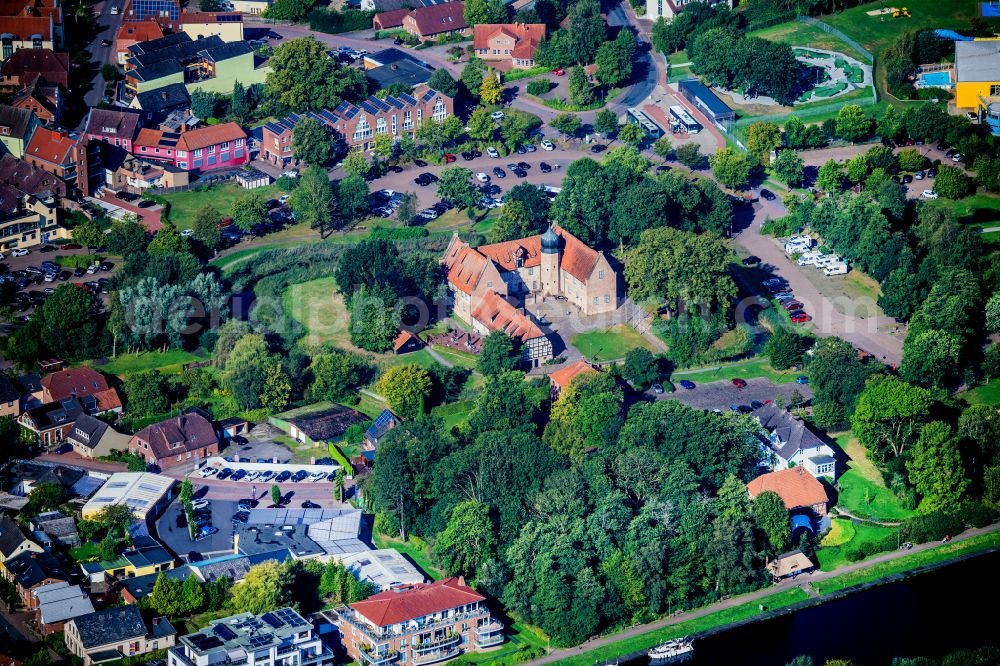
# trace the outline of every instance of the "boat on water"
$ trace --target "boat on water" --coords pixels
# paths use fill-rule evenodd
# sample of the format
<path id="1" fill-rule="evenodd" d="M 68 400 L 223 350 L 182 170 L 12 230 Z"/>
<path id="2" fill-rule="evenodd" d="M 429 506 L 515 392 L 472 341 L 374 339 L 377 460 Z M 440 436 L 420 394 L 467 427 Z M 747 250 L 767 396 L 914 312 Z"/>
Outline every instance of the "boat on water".
<path id="1" fill-rule="evenodd" d="M 647 652 L 652 664 L 665 664 L 678 663 L 685 661 L 693 656 L 694 649 L 691 641 L 686 638 L 679 638 L 660 644 Z"/>

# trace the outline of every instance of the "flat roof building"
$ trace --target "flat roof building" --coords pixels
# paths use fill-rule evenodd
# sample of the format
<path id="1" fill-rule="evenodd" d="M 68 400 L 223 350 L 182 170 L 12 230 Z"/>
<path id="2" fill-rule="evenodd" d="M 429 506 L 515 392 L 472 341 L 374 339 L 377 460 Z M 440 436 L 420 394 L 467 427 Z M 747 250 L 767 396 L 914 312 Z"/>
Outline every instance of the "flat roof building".
<path id="1" fill-rule="evenodd" d="M 697 79 L 688 79 L 678 82 L 678 89 L 681 94 L 712 121 L 718 123 L 731 122 L 736 120 L 735 112 L 712 92 L 710 88 Z"/>
<path id="2" fill-rule="evenodd" d="M 142 519 L 153 518 L 170 502 L 172 488 L 175 482 L 172 478 L 157 474 L 142 472 L 124 472 L 113 474 L 108 480 L 83 507 L 82 514 L 85 519 L 91 519 L 107 506 L 118 504 L 125 504 L 131 507 L 135 516 Z"/>
<path id="3" fill-rule="evenodd" d="M 404 586 L 416 585 L 426 582 L 425 576 L 415 565 L 395 549 L 381 549 L 356 553 L 344 557 L 341 561 L 346 570 L 353 574 L 358 580 L 371 582 L 379 591 L 383 591 Z"/>

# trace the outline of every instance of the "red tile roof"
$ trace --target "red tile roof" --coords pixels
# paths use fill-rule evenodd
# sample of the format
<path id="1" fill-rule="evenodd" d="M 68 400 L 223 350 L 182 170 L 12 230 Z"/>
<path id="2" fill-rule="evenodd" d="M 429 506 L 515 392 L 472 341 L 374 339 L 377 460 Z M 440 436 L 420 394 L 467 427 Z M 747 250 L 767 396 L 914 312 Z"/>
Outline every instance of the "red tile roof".
<path id="1" fill-rule="evenodd" d="M 417 335 L 409 331 L 403 330 L 399 334 L 395 339 L 393 343 L 393 350 L 397 352 L 408 343 L 413 340 L 422 345 L 422 342 Z"/>
<path id="2" fill-rule="evenodd" d="M 72 161 L 74 156 L 74 150 L 77 144 L 76 140 L 70 138 L 66 133 L 42 127 L 36 129 L 26 148 L 26 156 L 47 162 L 59 166 L 63 166 Z"/>
<path id="3" fill-rule="evenodd" d="M 597 372 L 590 364 L 583 360 L 579 360 L 550 374 L 549 376 L 551 383 L 557 386 L 561 389 L 566 387 L 574 378 L 582 374 Z"/>
<path id="4" fill-rule="evenodd" d="M 382 29 L 389 29 L 401 26 L 404 18 L 409 15 L 411 10 L 407 8 L 401 8 L 376 14 L 373 20 L 373 26 L 376 21 Z"/>
<path id="5" fill-rule="evenodd" d="M 449 282 L 457 288 L 467 294 L 472 294 L 488 261 L 486 257 L 460 240 L 456 234 L 446 252 L 443 262 L 449 270 L 448 277 Z"/>
<path id="6" fill-rule="evenodd" d="M 154 40 L 163 37 L 163 31 L 156 21 L 148 20 L 146 21 L 130 22 L 122 24 L 117 33 L 116 40 L 134 42 L 139 43 Z"/>
<path id="7" fill-rule="evenodd" d="M 415 8 L 409 15 L 413 20 L 420 35 L 427 36 L 445 32 L 464 30 L 468 28 L 464 15 L 464 2 L 445 2 L 440 4 Z"/>
<path id="8" fill-rule="evenodd" d="M 41 378 L 41 382 L 43 389 L 47 390 L 53 401 L 58 401 L 73 396 L 79 397 L 87 395 L 94 395 L 98 392 L 108 390 L 109 386 L 104 376 L 100 373 L 88 367 L 81 367 L 51 373 Z"/>
<path id="9" fill-rule="evenodd" d="M 545 38 L 546 28 L 545 24 L 535 24 L 516 23 L 512 24 L 478 24 L 474 26 L 474 49 L 478 50 L 488 48 L 489 40 L 499 33 L 503 34 L 512 38 L 519 44 L 524 40 L 529 40 L 537 43 Z"/>
<path id="10" fill-rule="evenodd" d="M 494 291 L 490 290 L 485 294 L 472 313 L 472 318 L 478 321 L 491 331 L 500 330 L 524 343 L 531 339 L 544 337 L 544 334 L 537 325 Z"/>
<path id="11" fill-rule="evenodd" d="M 0 16 L 0 33 L 11 33 L 16 39 L 27 40 L 36 34 L 40 35 L 44 41 L 52 41 L 53 21 L 50 16 Z"/>
<path id="12" fill-rule="evenodd" d="M 182 133 L 177 143 L 177 149 L 189 151 L 219 144 L 227 141 L 231 142 L 240 139 L 246 139 L 246 133 L 237 123 L 229 122 L 187 131 Z"/>
<path id="13" fill-rule="evenodd" d="M 484 597 L 465 584 L 464 579 L 455 577 L 440 580 L 430 584 L 420 584 L 379 593 L 365 600 L 350 604 L 351 608 L 377 626 L 383 627 L 406 622 L 473 603 L 485 601 Z"/>
<path id="14" fill-rule="evenodd" d="M 749 493 L 752 499 L 763 492 L 770 491 L 777 493 L 782 499 L 787 510 L 791 510 L 828 502 L 829 500 L 825 487 L 802 466 L 793 468 L 767 473 L 752 480 L 748 485 Z"/>
<path id="15" fill-rule="evenodd" d="M 190 451 L 218 444 L 218 438 L 211 422 L 196 413 L 188 413 L 150 425 L 136 433 L 133 439 L 148 443 L 149 448 L 157 459 L 164 459 Z"/>
<path id="16" fill-rule="evenodd" d="M 104 412 L 122 408 L 123 405 L 118 391 L 114 388 L 110 388 L 104 391 L 98 391 L 92 395 L 96 399 L 99 411 Z"/>

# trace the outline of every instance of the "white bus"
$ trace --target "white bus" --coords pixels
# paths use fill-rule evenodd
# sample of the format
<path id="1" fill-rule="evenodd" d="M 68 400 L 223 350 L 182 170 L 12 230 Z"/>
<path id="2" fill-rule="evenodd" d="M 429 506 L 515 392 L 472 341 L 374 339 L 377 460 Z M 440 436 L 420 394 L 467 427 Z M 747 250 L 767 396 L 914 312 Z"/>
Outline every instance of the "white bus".
<path id="1" fill-rule="evenodd" d="M 695 134 L 701 131 L 703 127 L 691 117 L 689 113 L 681 106 L 669 106 L 670 114 L 676 124 L 681 129 L 691 134 Z"/>
<path id="2" fill-rule="evenodd" d="M 627 121 L 640 125 L 649 137 L 656 139 L 660 137 L 662 133 L 661 128 L 642 111 L 636 108 L 627 108 Z"/>

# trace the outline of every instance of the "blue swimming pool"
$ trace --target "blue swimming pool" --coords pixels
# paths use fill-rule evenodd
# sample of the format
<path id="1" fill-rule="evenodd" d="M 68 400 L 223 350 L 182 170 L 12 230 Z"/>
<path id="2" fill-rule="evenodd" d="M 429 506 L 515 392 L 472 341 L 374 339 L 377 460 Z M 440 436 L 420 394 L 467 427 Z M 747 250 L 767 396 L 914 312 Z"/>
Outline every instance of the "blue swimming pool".
<path id="1" fill-rule="evenodd" d="M 940 71 L 938 72 L 925 72 L 920 74 L 920 83 L 925 87 L 951 87 L 951 77 L 949 71 Z"/>

